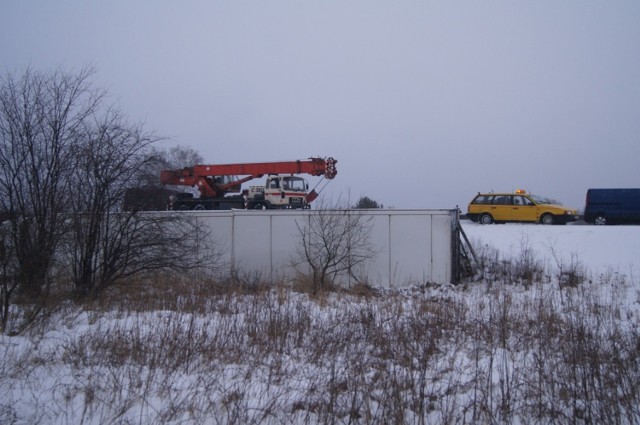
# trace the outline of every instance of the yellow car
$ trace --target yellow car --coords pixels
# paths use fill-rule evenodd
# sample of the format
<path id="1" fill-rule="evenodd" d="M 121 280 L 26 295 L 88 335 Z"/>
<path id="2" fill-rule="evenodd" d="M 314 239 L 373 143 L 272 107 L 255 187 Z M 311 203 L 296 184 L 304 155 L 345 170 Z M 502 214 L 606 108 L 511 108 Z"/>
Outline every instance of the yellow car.
<path id="1" fill-rule="evenodd" d="M 523 190 L 518 190 L 514 193 L 479 193 L 468 205 L 467 218 L 482 224 L 490 224 L 496 222 L 530 222 L 546 224 L 565 224 L 572 221 L 578 220 L 577 210 L 554 204 L 545 198 L 527 193 Z"/>

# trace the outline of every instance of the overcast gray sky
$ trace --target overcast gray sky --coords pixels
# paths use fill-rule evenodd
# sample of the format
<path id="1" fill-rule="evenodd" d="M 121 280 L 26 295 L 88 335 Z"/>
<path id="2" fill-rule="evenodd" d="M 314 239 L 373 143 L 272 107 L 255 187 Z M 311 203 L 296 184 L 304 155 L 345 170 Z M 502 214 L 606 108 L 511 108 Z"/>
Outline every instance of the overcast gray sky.
<path id="1" fill-rule="evenodd" d="M 478 191 L 512 191 L 520 187 L 582 209 L 588 187 L 640 187 L 640 1 L 426 1 L 329 0 L 307 1 L 32 1 L 2 0 L 0 4 L 0 55 L 3 71 L 21 72 L 28 66 L 38 70 L 77 69 L 90 64 L 96 68 L 95 86 L 107 89 L 124 113 L 172 143 L 194 147 L 210 163 L 274 161 L 331 155 L 338 160 L 338 175 L 323 194 L 355 200 L 364 195 L 393 208 L 451 208 L 466 205 Z"/>

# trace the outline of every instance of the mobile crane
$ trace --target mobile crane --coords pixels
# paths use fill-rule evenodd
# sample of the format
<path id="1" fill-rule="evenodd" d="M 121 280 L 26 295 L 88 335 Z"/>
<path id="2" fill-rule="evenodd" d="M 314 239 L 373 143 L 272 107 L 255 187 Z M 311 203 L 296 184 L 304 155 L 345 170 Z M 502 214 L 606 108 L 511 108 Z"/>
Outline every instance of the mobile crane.
<path id="1" fill-rule="evenodd" d="M 257 163 L 246 163 L 215 165 L 198 165 L 177 170 L 161 170 L 160 180 L 163 185 L 175 185 L 196 187 L 200 197 L 196 197 L 191 193 L 179 193 L 171 198 L 169 208 L 176 210 L 208 210 L 243 209 L 309 208 L 311 203 L 318 195 L 315 189 L 308 192 L 309 186 L 305 179 L 293 174 L 307 174 L 315 176 L 322 176 L 327 179 L 333 179 L 337 173 L 336 166 L 337 160 L 330 157 L 326 158 L 313 157 L 305 160 Z M 265 186 L 251 186 L 247 189 L 242 190 L 242 184 L 256 178 L 260 178 L 267 174 Z"/>

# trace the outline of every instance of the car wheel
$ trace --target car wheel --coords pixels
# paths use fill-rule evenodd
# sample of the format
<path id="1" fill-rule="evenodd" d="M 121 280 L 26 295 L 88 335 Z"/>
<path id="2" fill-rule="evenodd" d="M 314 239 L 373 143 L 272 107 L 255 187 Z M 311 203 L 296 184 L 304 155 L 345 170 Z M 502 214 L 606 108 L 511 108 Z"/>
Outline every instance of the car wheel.
<path id="1" fill-rule="evenodd" d="M 540 220 L 542 224 L 549 225 L 554 224 L 555 220 L 554 216 L 551 214 L 544 214 L 541 218 L 541 220 Z"/>
<path id="2" fill-rule="evenodd" d="M 491 215 L 486 213 L 484 214 L 482 214 L 479 218 L 479 222 L 482 224 L 489 224 L 493 223 L 493 219 Z"/>
<path id="3" fill-rule="evenodd" d="M 595 217 L 594 222 L 595 225 L 606 225 L 607 223 L 606 217 L 602 215 L 599 215 Z"/>

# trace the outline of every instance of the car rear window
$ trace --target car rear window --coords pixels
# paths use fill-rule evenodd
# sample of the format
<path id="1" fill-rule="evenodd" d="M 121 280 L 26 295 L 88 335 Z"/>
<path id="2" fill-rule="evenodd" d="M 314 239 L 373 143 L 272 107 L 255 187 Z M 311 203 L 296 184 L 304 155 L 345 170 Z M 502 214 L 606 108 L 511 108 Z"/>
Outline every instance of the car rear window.
<path id="1" fill-rule="evenodd" d="M 471 202 L 474 204 L 491 204 L 491 202 L 494 196 L 492 195 L 479 195 Z"/>

